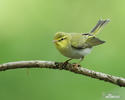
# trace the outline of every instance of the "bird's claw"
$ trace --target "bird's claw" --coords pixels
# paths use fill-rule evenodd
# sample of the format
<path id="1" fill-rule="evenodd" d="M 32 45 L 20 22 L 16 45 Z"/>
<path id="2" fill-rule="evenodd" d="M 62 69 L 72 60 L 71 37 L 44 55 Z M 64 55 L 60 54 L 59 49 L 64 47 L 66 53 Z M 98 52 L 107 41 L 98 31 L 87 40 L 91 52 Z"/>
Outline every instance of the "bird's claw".
<path id="1" fill-rule="evenodd" d="M 60 68 L 60 69 L 64 69 L 67 65 L 68 63 L 69 65 L 69 61 L 73 59 L 69 59 L 67 60 L 63 63 L 62 64 Z"/>
<path id="2" fill-rule="evenodd" d="M 63 62 L 60 68 L 60 69 L 64 69 L 65 67 L 66 65 L 67 67 L 68 61 L 65 61 L 64 64 Z"/>

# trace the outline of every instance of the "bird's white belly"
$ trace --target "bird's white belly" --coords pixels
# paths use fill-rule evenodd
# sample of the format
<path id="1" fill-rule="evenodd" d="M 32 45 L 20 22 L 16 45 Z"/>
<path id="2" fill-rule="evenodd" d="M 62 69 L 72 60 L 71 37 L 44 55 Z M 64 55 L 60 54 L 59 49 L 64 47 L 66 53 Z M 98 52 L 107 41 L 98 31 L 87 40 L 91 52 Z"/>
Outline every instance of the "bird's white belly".
<path id="1" fill-rule="evenodd" d="M 68 58 L 78 59 L 82 58 L 82 57 L 87 55 L 87 54 L 91 53 L 92 48 L 79 49 L 71 48 L 67 48 L 69 49 L 65 49 L 62 54 L 65 56 L 70 57 Z"/>

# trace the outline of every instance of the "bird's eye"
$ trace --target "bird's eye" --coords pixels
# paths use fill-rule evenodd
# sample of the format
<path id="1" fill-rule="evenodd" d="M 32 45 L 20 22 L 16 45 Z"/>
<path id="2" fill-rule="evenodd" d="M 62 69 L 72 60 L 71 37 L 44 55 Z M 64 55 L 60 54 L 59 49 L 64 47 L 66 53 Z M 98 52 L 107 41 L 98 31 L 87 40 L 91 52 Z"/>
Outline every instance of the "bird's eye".
<path id="1" fill-rule="evenodd" d="M 61 41 L 65 39 L 66 38 L 62 38 L 58 41 Z"/>
<path id="2" fill-rule="evenodd" d="M 61 38 L 61 40 L 64 40 L 64 38 Z"/>

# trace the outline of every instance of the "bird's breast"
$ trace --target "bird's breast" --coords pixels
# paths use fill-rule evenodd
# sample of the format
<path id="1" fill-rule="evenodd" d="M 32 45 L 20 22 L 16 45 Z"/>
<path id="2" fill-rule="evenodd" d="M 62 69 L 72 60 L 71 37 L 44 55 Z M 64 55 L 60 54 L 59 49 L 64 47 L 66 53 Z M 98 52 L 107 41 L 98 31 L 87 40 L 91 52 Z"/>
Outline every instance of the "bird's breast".
<path id="1" fill-rule="evenodd" d="M 92 48 L 79 49 L 71 48 L 73 47 L 66 45 L 68 46 L 64 46 L 66 47 L 59 50 L 64 56 L 74 59 L 79 59 L 83 57 L 84 56 L 89 55 L 87 54 L 91 53 Z"/>

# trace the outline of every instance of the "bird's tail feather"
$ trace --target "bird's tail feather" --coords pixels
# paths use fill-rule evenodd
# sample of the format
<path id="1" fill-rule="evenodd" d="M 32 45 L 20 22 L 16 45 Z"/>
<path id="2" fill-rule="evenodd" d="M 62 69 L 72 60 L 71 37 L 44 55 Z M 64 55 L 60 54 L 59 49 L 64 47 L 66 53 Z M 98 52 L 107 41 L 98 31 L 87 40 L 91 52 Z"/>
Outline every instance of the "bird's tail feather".
<path id="1" fill-rule="evenodd" d="M 105 20 L 99 20 L 95 27 L 91 30 L 90 34 L 95 35 L 98 33 L 99 33 L 99 31 L 111 20 L 107 19 Z"/>

